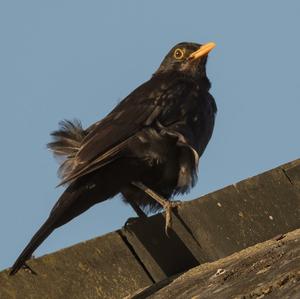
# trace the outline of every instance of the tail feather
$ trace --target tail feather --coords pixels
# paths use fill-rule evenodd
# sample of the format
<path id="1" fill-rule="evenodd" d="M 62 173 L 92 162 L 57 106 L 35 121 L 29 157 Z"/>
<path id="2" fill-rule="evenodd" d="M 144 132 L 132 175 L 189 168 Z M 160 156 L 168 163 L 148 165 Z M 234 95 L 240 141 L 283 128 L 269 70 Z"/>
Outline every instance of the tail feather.
<path id="1" fill-rule="evenodd" d="M 101 192 L 99 195 L 99 190 L 95 190 L 98 188 L 87 189 L 85 183 L 78 186 L 75 184 L 71 184 L 65 191 L 58 200 L 52 209 L 47 220 L 45 222 L 35 234 L 15 262 L 11 268 L 10 275 L 15 275 L 18 271 L 31 256 L 35 249 L 57 228 L 65 224 L 88 209 L 97 202 L 95 199 L 100 198 L 98 201 L 105 200 L 110 196 L 105 194 L 101 198 Z M 94 195 L 98 195 L 97 197 Z"/>
<path id="2" fill-rule="evenodd" d="M 16 274 L 19 270 L 32 255 L 32 254 L 35 250 L 52 232 L 55 228 L 54 225 L 47 220 L 36 233 L 32 238 L 13 265 L 9 274 L 12 275 Z"/>
<path id="3" fill-rule="evenodd" d="M 127 159 L 118 159 L 96 171 L 76 180 L 67 187 L 50 212 L 48 219 L 46 221 L 36 233 L 22 252 L 12 267 L 10 274 L 14 275 L 31 256 L 37 247 L 57 228 L 67 223 L 87 210 L 94 205 L 104 201 L 116 195 L 138 177 L 141 170 L 134 164 L 129 164 Z"/>
<path id="4" fill-rule="evenodd" d="M 68 156 L 74 154 L 78 150 L 85 135 L 85 131 L 83 130 L 82 125 L 80 121 L 76 119 L 72 121 L 66 120 L 60 122 L 59 125 L 60 126 L 59 130 L 52 132 L 51 135 L 54 140 L 47 145 L 50 150 L 52 150 L 55 156 Z"/>
<path id="5" fill-rule="evenodd" d="M 58 174 L 61 179 L 66 178 L 76 165 L 74 157 L 75 158 L 76 154 L 80 148 L 82 141 L 86 135 L 86 133 L 82 126 L 81 122 L 76 119 L 72 121 L 66 120 L 60 122 L 59 125 L 60 126 L 59 130 L 52 132 L 51 135 L 53 137 L 53 141 L 47 144 L 47 147 L 53 152 L 54 156 L 60 160 L 61 164 L 58 170 Z"/>

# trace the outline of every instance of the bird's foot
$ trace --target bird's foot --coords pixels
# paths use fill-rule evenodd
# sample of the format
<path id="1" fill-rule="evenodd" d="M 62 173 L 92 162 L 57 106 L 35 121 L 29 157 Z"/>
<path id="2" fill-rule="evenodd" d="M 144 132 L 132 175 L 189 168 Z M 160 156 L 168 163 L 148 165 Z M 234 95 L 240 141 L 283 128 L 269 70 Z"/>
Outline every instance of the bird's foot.
<path id="1" fill-rule="evenodd" d="M 139 217 L 131 217 L 127 219 L 123 227 L 124 228 L 126 229 L 129 225 L 130 226 L 138 221 Z"/>
<path id="2" fill-rule="evenodd" d="M 144 185 L 143 183 L 139 182 L 132 182 L 132 184 L 142 190 L 147 194 L 150 196 L 160 204 L 164 209 L 166 213 L 166 217 L 165 230 L 166 235 L 169 236 L 168 231 L 170 230 L 168 229 L 172 227 L 172 209 L 180 205 L 181 202 L 179 201 L 170 201 L 166 199 L 159 195 L 151 189 Z"/>
<path id="3" fill-rule="evenodd" d="M 166 201 L 163 207 L 165 211 L 166 215 L 165 230 L 166 235 L 169 237 L 169 229 L 172 229 L 172 209 L 176 208 L 181 205 L 181 201 Z"/>
<path id="4" fill-rule="evenodd" d="M 126 221 L 123 227 L 126 229 L 128 227 L 136 223 L 140 220 L 142 219 L 146 219 L 149 217 L 129 217 Z"/>

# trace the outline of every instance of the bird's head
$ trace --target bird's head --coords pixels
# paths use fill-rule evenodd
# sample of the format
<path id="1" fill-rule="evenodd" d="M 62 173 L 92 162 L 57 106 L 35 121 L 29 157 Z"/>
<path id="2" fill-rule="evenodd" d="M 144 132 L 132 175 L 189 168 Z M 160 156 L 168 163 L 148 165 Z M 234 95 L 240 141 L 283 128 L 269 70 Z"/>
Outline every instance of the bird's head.
<path id="1" fill-rule="evenodd" d="M 155 74 L 159 74 L 167 72 L 181 72 L 189 76 L 196 78 L 206 77 L 206 67 L 205 69 L 208 54 L 216 45 L 212 42 L 201 45 L 201 44 L 194 43 L 182 42 L 173 47 L 166 56 L 158 69 Z"/>

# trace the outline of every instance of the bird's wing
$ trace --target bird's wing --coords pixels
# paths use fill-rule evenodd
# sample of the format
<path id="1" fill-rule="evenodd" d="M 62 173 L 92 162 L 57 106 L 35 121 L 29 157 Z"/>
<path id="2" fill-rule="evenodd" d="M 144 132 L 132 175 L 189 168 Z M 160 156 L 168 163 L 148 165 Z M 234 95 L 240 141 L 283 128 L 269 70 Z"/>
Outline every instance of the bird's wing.
<path id="1" fill-rule="evenodd" d="M 134 91 L 126 98 L 109 114 L 103 119 L 88 129 L 88 134 L 84 139 L 74 161 L 74 167 L 67 177 L 64 178 L 60 185 L 70 182 L 99 168 L 111 162 L 121 155 L 126 151 L 127 145 L 137 132 L 145 127 L 150 126 L 159 115 L 164 108 L 166 101 L 169 101 L 174 95 L 178 96 L 183 87 L 177 84 L 175 89 L 165 85 L 156 83 L 150 80 Z"/>

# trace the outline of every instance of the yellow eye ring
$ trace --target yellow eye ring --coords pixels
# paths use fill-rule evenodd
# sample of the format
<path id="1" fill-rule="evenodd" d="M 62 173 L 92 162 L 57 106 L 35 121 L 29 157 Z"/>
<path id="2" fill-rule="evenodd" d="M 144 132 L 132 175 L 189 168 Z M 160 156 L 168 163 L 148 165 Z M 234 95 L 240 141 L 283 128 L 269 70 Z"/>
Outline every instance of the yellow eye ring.
<path id="1" fill-rule="evenodd" d="M 179 48 L 175 49 L 175 50 L 173 55 L 175 59 L 179 59 L 178 60 L 183 58 L 184 56 L 184 51 L 182 49 Z"/>

